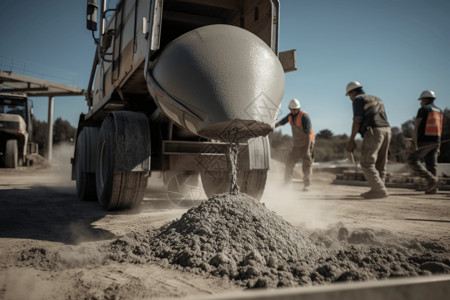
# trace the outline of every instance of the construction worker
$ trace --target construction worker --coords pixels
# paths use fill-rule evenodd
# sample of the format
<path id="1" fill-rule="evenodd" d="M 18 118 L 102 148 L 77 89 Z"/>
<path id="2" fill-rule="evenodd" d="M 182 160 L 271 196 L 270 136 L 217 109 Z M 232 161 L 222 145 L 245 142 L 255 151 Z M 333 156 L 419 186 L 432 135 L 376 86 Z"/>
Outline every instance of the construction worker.
<path id="1" fill-rule="evenodd" d="M 430 90 L 426 90 L 421 93 L 419 98 L 421 107 L 419 109 L 416 117 L 414 133 L 412 139 L 411 152 L 408 157 L 407 161 L 409 166 L 421 177 L 425 179 L 428 183 L 424 190 L 426 194 L 435 194 L 437 191 L 439 182 L 436 171 L 442 132 L 443 114 L 441 109 L 433 104 L 436 97 L 434 92 Z M 423 158 L 425 166 L 421 161 Z"/>
<path id="2" fill-rule="evenodd" d="M 360 133 L 363 138 L 360 163 L 365 178 L 368 184 L 371 189 L 367 192 L 361 194 L 362 197 L 369 199 L 384 198 L 389 196 L 385 186 L 386 166 L 391 135 L 390 125 L 389 125 L 382 100 L 375 96 L 365 94 L 362 85 L 356 81 L 352 81 L 346 87 L 346 94 L 353 103 L 353 119 L 351 135 L 347 145 L 347 151 L 352 153 L 356 147 L 355 140 L 356 133 Z"/>
<path id="3" fill-rule="evenodd" d="M 285 182 L 288 183 L 292 180 L 293 172 L 296 163 L 301 159 L 302 163 L 302 167 L 304 188 L 305 192 L 309 190 L 311 183 L 310 176 L 312 172 L 314 142 L 315 138 L 310 119 L 309 114 L 300 110 L 301 105 L 297 99 L 293 98 L 289 104 L 290 114 L 289 114 L 281 120 L 275 124 L 275 128 L 284 125 L 289 122 L 292 128 L 293 142 L 293 147 L 287 159 L 285 167 Z"/>

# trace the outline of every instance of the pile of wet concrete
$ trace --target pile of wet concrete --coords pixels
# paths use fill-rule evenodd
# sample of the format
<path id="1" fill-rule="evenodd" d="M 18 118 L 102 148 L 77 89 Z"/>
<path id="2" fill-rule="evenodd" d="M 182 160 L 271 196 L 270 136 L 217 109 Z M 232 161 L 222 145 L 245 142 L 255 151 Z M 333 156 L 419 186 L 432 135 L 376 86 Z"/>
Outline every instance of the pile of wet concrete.
<path id="1" fill-rule="evenodd" d="M 234 281 L 250 288 L 267 288 L 316 284 L 332 282 L 375 279 L 445 273 L 450 273 L 450 261 L 449 250 L 439 243 L 402 239 L 388 232 L 375 232 L 368 229 L 351 232 L 340 224 L 327 231 L 308 233 L 299 231 L 256 200 L 246 194 L 217 194 L 198 206 L 187 211 L 181 218 L 158 229 L 131 233 L 114 241 L 103 250 L 111 260 L 122 262 L 141 263 L 153 262 L 168 268 L 174 268 L 189 272 L 222 277 Z"/>

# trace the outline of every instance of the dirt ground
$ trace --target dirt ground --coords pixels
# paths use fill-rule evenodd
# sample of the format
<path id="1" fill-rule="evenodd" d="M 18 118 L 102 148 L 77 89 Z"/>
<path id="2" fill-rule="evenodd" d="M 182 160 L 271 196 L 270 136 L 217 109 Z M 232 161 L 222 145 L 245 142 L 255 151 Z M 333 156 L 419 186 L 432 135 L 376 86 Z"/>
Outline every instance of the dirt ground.
<path id="1" fill-rule="evenodd" d="M 0 168 L 0 299 L 116 299 L 167 298 L 217 294 L 245 288 L 228 280 L 217 277 L 183 272 L 179 269 L 158 264 L 138 264 L 126 262 L 104 262 L 104 257 L 99 250 L 101 246 L 129 233 L 150 231 L 181 217 L 188 209 L 174 205 L 168 200 L 157 178 L 150 181 L 143 204 L 138 212 L 104 212 L 96 202 L 81 202 L 76 198 L 74 181 L 70 181 L 70 169 L 66 165 L 49 168 L 40 168 L 9 170 Z M 371 200 L 364 200 L 358 195 L 368 188 L 332 184 L 334 175 L 327 173 L 314 174 L 313 189 L 303 193 L 301 182 L 295 182 L 288 186 L 282 185 L 280 167 L 275 165 L 270 172 L 265 193 L 261 201 L 266 207 L 303 232 L 322 232 L 339 226 L 352 230 L 388 231 L 391 235 L 436 242 L 450 250 L 450 191 L 442 191 L 434 195 L 427 195 L 407 189 L 390 189 L 390 198 Z"/>

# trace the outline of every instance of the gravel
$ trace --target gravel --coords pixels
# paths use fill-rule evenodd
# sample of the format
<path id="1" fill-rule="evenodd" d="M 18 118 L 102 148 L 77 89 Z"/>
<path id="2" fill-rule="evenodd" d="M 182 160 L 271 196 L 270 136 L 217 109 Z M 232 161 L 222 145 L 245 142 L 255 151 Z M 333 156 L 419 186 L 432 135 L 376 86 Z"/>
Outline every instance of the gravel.
<path id="1" fill-rule="evenodd" d="M 445 273 L 450 273 L 449 250 L 438 243 L 403 239 L 388 232 L 376 232 L 366 229 L 351 232 L 341 224 L 336 224 L 332 229 L 307 233 L 295 228 L 261 203 L 246 194 L 227 194 L 214 196 L 200 205 L 187 211 L 181 218 L 153 231 L 134 232 L 112 242 L 105 251 L 110 259 L 121 262 L 143 263 L 154 262 L 166 267 L 232 280 L 249 288 L 270 288 L 288 286 L 299 286 L 344 281 L 364 280 Z"/>

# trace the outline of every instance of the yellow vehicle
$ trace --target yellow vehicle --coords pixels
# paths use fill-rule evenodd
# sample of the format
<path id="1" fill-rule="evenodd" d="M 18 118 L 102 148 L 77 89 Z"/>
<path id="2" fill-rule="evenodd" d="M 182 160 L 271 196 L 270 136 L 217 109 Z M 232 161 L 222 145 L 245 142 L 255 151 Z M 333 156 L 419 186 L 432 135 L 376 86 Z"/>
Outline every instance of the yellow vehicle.
<path id="1" fill-rule="evenodd" d="M 37 144 L 32 142 L 32 102 L 26 96 L 6 93 L 0 93 L 0 166 L 7 168 L 16 168 L 20 166 L 27 165 L 30 161 L 30 155 L 37 154 L 38 150 Z"/>

